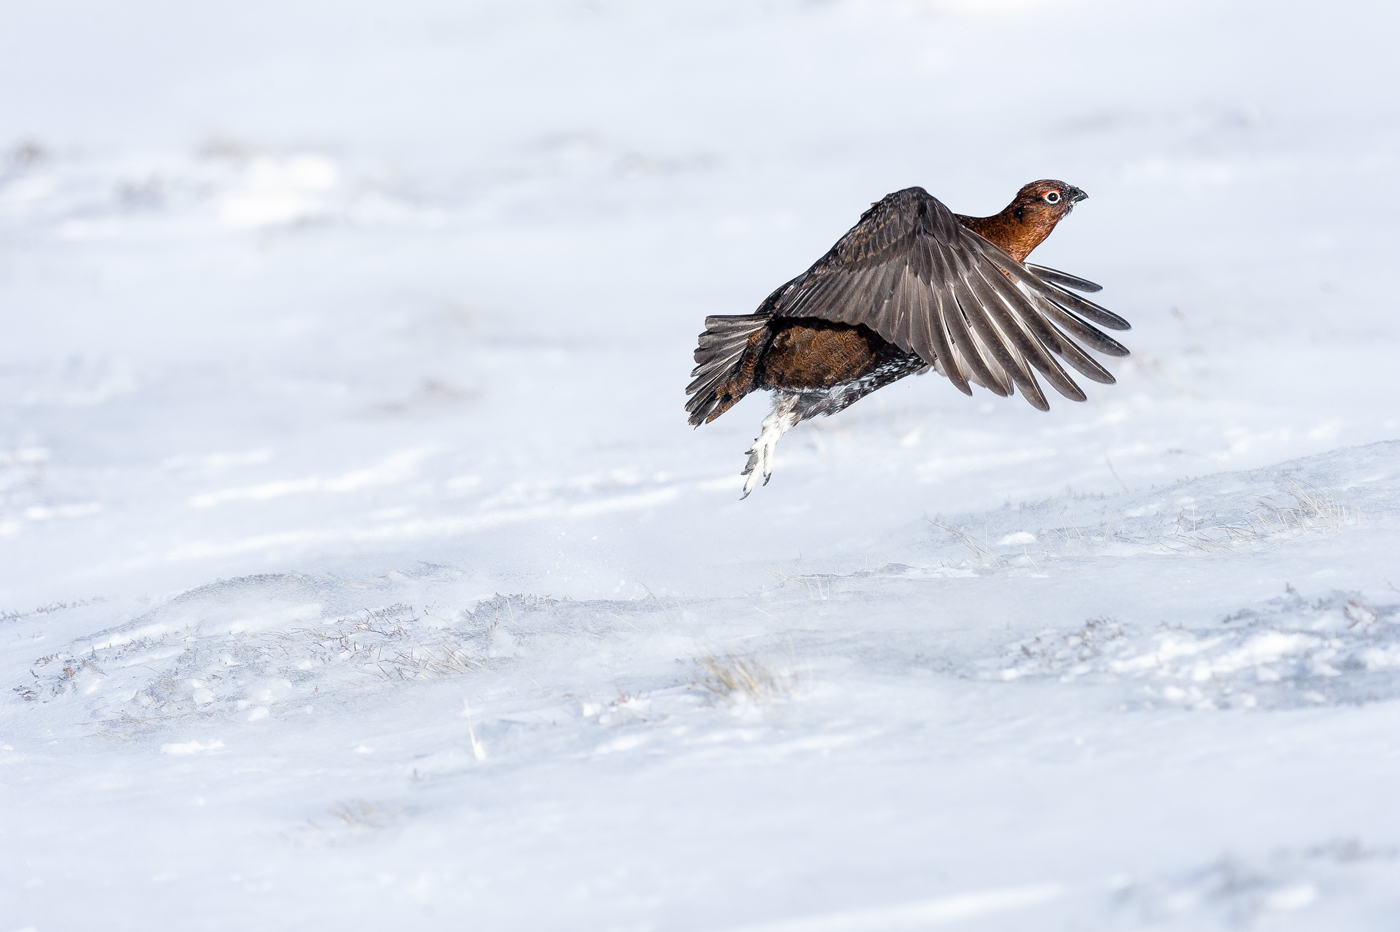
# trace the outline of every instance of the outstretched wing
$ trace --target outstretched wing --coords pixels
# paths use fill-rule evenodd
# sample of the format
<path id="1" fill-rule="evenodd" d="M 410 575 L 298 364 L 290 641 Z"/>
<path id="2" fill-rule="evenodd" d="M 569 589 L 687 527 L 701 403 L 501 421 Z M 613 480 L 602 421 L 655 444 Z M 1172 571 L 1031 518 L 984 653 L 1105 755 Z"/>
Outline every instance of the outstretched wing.
<path id="1" fill-rule="evenodd" d="M 1034 372 L 1040 372 L 1062 396 L 1083 401 L 1084 393 L 1060 364 L 1060 360 L 1094 381 L 1111 384 L 1115 378 L 1085 352 L 1085 347 L 1110 356 L 1128 356 L 1127 350 L 1092 324 L 1118 330 L 1130 329 L 1126 320 L 1067 289 L 1098 290 L 1098 286 L 1066 273 L 1020 263 L 982 236 L 961 225 L 947 207 L 917 186 L 891 194 L 871 207 L 842 239 L 809 270 L 774 293 L 765 304 L 777 316 L 819 318 L 836 322 L 866 325 L 907 352 L 916 353 L 969 395 L 971 381 L 1006 397 L 1018 386 L 1033 407 L 1049 409 Z"/>

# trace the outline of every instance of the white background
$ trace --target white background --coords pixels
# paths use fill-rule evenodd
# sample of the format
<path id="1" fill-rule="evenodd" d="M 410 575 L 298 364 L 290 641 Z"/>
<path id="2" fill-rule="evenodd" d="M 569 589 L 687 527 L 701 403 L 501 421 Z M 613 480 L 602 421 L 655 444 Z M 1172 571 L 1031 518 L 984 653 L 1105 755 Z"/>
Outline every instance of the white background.
<path id="1" fill-rule="evenodd" d="M 0 931 L 95 928 L 860 929 L 1392 929 L 1400 915 L 1399 697 L 1400 328 L 1394 286 L 1398 112 L 1391 4 L 1013 2 L 643 3 L 6 3 L 0 4 L 0 508 Z M 768 402 L 755 396 L 699 431 L 685 425 L 683 389 L 705 315 L 745 312 L 827 249 L 873 199 L 917 183 L 961 213 L 992 214 L 1035 178 L 1063 178 L 1091 195 L 1032 258 L 1103 283 L 1100 301 L 1133 321 L 1117 382 L 1041 415 L 1019 398 L 964 397 L 938 376 L 908 379 L 783 439 L 773 482 L 739 503 L 740 469 Z M 775 696 L 725 695 L 704 660 L 772 675 Z"/>

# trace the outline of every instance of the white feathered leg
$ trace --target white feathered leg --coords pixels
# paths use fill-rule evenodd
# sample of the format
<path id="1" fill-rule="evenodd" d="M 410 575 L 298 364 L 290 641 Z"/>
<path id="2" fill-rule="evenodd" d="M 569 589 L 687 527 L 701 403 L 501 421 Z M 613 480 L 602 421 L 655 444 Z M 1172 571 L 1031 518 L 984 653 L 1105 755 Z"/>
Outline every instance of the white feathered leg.
<path id="1" fill-rule="evenodd" d="M 776 397 L 773 411 L 762 423 L 762 432 L 748 452 L 749 458 L 741 475 L 747 476 L 741 499 L 746 498 L 756 486 L 761 471 L 766 485 L 772 473 L 774 462 L 774 453 L 777 442 L 786 431 L 796 424 L 799 418 L 795 410 L 799 395 L 782 393 Z"/>

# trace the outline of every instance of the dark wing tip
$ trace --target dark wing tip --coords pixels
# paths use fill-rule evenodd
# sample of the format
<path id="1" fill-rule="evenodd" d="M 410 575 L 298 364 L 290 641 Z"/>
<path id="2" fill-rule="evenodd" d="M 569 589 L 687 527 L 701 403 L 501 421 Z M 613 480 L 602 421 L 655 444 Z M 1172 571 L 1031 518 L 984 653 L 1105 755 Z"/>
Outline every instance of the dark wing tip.
<path id="1" fill-rule="evenodd" d="M 1132 328 L 1127 320 L 1103 307 L 1078 295 L 1059 285 L 1050 282 L 1050 287 L 1054 293 L 1053 300 L 1083 317 L 1107 328 L 1118 331 L 1128 331 Z"/>

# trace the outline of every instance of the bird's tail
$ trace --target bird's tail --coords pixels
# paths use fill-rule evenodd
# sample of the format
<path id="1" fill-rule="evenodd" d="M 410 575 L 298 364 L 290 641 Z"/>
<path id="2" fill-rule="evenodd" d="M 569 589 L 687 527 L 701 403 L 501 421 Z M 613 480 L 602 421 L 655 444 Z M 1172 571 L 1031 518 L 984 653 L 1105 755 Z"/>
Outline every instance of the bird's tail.
<path id="1" fill-rule="evenodd" d="M 694 354 L 697 365 L 692 373 L 694 378 L 685 392 L 693 396 L 686 405 L 690 424 L 697 426 L 715 419 L 756 387 L 756 366 L 767 332 L 770 315 L 763 313 L 743 315 L 706 317 L 706 331 L 699 336 L 699 344 Z"/>

